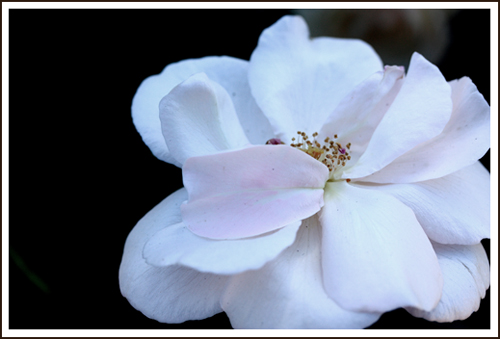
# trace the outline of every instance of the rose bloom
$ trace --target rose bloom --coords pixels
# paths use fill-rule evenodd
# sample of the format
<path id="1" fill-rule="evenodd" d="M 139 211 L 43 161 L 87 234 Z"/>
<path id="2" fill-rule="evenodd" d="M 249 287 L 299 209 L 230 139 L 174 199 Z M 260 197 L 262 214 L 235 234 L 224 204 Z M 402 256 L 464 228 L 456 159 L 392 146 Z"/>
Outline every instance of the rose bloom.
<path id="1" fill-rule="evenodd" d="M 224 310 L 235 328 L 363 328 L 371 325 L 385 312 L 403 307 L 414 316 L 444 323 L 466 318 L 477 309 L 489 286 L 489 263 L 480 239 L 489 238 L 489 173 L 478 161 L 489 149 L 489 106 L 468 77 L 447 82 L 437 68 L 416 52 L 406 73 L 402 67 L 384 65 L 371 47 L 360 40 L 328 38 L 309 39 L 308 29 L 302 17 L 286 16 L 263 32 L 249 62 L 225 56 L 186 60 L 167 66 L 161 74 L 147 78 L 138 89 L 132 104 L 133 121 L 146 144 L 158 158 L 182 168 L 184 187 L 162 201 L 137 223 L 126 242 L 119 274 L 121 292 L 136 309 L 159 322 L 174 323 L 206 318 Z"/>

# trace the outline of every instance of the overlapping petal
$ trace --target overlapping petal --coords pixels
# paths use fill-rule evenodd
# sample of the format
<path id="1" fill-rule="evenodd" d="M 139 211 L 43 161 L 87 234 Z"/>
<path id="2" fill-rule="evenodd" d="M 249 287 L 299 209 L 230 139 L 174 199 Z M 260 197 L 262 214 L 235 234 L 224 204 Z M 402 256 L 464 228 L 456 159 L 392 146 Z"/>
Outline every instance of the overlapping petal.
<path id="1" fill-rule="evenodd" d="M 407 76 L 396 98 L 374 132 L 365 152 L 354 166 L 344 172 L 343 178 L 361 178 L 382 169 L 398 157 L 418 145 L 432 138 L 441 133 L 450 118 L 452 110 L 451 89 L 438 68 L 426 60 L 418 53 L 414 53 L 411 60 Z"/>
<path id="2" fill-rule="evenodd" d="M 272 231 L 315 214 L 323 205 L 323 189 L 329 173 L 325 166 L 308 155 L 289 146 L 276 145 L 274 146 L 257 146 L 206 156 L 189 158 L 183 169 L 184 185 L 189 193 L 189 201 L 181 207 L 183 221 L 187 227 L 197 235 L 214 239 L 232 239 L 250 237 Z"/>
<path id="3" fill-rule="evenodd" d="M 297 16 L 285 16 L 262 33 L 250 60 L 249 81 L 252 92 L 259 106 L 268 118 L 277 136 L 289 141 L 298 130 L 307 132 L 310 136 L 313 132 L 318 132 L 328 116 L 344 97 L 358 84 L 376 72 L 382 70 L 382 64 L 379 57 L 368 44 L 358 40 L 327 38 L 309 39 L 309 32 L 304 20 Z"/>
<path id="4" fill-rule="evenodd" d="M 379 192 L 357 188 L 344 182 L 332 182 L 325 186 L 325 205 L 320 213 L 320 222 L 322 226 L 322 265 L 326 292 L 342 307 L 350 310 L 380 312 L 385 312 L 399 307 L 412 306 L 429 311 L 433 309 L 440 299 L 443 283 L 437 259 L 430 242 L 415 217 L 411 209 L 389 195 Z"/>
<path id="5" fill-rule="evenodd" d="M 171 154 L 181 165 L 190 157 L 217 153 L 222 150 L 242 147 L 249 144 L 240 124 L 230 97 L 225 89 L 211 80 L 203 73 L 199 73 L 192 76 L 177 86 L 166 96 L 160 101 L 160 117 L 162 131 Z"/>
<path id="6" fill-rule="evenodd" d="M 325 292 L 323 287 L 321 267 L 321 231 L 316 216 L 304 220 L 293 245 L 288 248 L 277 258 L 258 270 L 245 272 L 231 277 L 221 302 L 222 307 L 229 317 L 233 328 L 361 328 L 366 327 L 378 320 L 380 313 L 365 313 L 348 311 L 338 306 Z"/>
<path id="7" fill-rule="evenodd" d="M 387 66 L 384 71 L 377 72 L 355 87 L 339 104 L 329 117 L 319 132 L 318 140 L 323 140 L 327 137 L 331 138 L 335 135 L 339 135 L 336 141 L 344 145 L 348 143 L 352 144 L 350 151 L 351 159 L 346 168 L 351 167 L 350 164 L 355 163 L 364 152 L 374 131 L 394 100 L 404 80 L 404 71 L 401 67 Z"/>
<path id="8" fill-rule="evenodd" d="M 486 153 L 490 146 L 490 107 L 469 78 L 465 77 L 449 83 L 452 89 L 453 113 L 442 133 L 402 155 L 380 171 L 362 179 L 370 182 L 389 183 L 406 183 L 427 180 L 442 177 L 474 163 Z"/>
<path id="9" fill-rule="evenodd" d="M 182 166 L 170 153 L 161 130 L 159 114 L 159 101 L 176 86 L 194 74 L 204 72 L 213 81 L 221 85 L 229 94 L 234 104 L 237 113 L 248 139 L 253 143 L 263 143 L 273 135 L 269 123 L 256 104 L 251 94 L 247 78 L 248 61 L 230 57 L 225 56 L 221 57 L 209 57 L 185 60 L 168 65 L 161 73 L 147 78 L 139 87 L 132 103 L 132 115 L 135 126 L 145 142 L 154 154 L 160 159 L 180 167 Z"/>
<path id="10" fill-rule="evenodd" d="M 443 244 L 452 244 L 471 245 L 479 243 L 482 239 L 490 237 L 490 177 L 488 172 L 481 163 L 478 162 L 461 170 L 441 178 L 409 184 L 363 185 L 368 189 L 373 189 L 391 194 L 413 210 L 419 222 L 430 239 Z"/>
<path id="11" fill-rule="evenodd" d="M 165 228 L 156 233 L 147 243 L 144 249 L 144 256 L 148 264 L 159 267 L 177 264 L 187 266 L 201 272 L 206 272 L 218 274 L 236 274 L 248 270 L 254 270 L 260 268 L 267 262 L 273 259 L 294 242 L 296 234 L 301 222 L 299 221 L 271 233 L 256 237 L 233 240 L 214 240 L 201 237 L 194 234 L 182 223 L 178 223 Z"/>
<path id="12" fill-rule="evenodd" d="M 474 312 L 478 310 L 481 300 L 484 296 L 489 286 L 489 264 L 487 256 L 482 245 L 478 244 L 471 246 L 450 245 L 434 244 L 434 246 L 444 278 L 443 294 L 439 303 L 436 308 L 428 312 L 413 308 L 406 309 L 414 316 L 424 318 L 430 321 L 447 322 L 466 319 Z"/>
<path id="13" fill-rule="evenodd" d="M 180 189 L 161 202 L 140 220 L 129 235 L 126 242 L 123 256 L 119 271 L 119 279 L 121 294 L 126 297 L 130 304 L 150 318 L 163 322 L 178 323 L 188 320 L 204 319 L 222 311 L 219 302 L 228 277 L 200 272 L 189 268 L 174 265 L 160 268 L 149 265 L 142 256 L 143 248 L 150 237 L 163 228 L 180 221 L 180 205 L 187 197 L 186 189 Z"/>

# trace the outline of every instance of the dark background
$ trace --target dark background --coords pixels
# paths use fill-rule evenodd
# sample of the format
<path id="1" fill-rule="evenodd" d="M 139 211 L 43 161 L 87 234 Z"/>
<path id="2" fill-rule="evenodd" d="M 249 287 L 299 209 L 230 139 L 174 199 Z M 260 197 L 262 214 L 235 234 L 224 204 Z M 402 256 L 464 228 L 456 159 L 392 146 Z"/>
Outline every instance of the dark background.
<path id="1" fill-rule="evenodd" d="M 182 186 L 181 170 L 154 157 L 135 130 L 130 113 L 131 100 L 142 79 L 161 72 L 167 64 L 184 59 L 215 55 L 228 55 L 248 60 L 261 32 L 289 11 L 281 10 L 39 10 L 16 9 L 9 11 L 9 245 L 9 329 L 90 329 L 231 328 L 224 312 L 204 321 L 192 321 L 181 324 L 162 324 L 147 318 L 134 308 L 121 296 L 118 285 L 118 270 L 126 237 L 139 219 L 164 198 Z M 489 103 L 490 91 L 490 10 L 463 10 L 451 19 L 451 38 L 448 51 L 438 64 L 447 80 L 469 75 Z M 372 328 L 490 328 L 489 290 L 479 311 L 466 320 L 447 324 L 438 324 L 415 318 L 402 309 L 387 313 Z M 489 155 L 483 160 L 489 168 Z M 489 241 L 484 241 L 485 247 L 489 250 Z"/>

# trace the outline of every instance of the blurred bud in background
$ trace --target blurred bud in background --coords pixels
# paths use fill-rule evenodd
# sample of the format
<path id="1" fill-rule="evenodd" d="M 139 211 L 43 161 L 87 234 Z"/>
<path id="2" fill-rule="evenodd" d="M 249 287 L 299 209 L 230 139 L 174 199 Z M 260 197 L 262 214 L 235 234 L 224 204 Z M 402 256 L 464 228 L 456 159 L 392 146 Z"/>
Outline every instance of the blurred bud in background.
<path id="1" fill-rule="evenodd" d="M 324 36 L 329 36 L 347 38 L 357 38 L 365 41 L 373 47 L 386 65 L 404 65 L 407 69 L 412 52 L 417 51 L 434 64 L 438 63 L 445 52 L 450 40 L 449 25 L 450 18 L 459 10 L 451 9 L 346 9 L 323 10 L 301 9 L 293 12 L 304 17 L 310 27 L 311 37 Z"/>

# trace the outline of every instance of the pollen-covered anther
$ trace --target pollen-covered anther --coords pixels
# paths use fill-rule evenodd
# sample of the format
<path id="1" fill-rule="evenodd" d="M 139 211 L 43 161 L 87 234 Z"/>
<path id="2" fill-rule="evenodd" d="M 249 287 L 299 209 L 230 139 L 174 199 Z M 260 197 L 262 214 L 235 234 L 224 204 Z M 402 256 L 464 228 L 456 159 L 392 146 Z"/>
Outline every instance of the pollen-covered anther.
<path id="1" fill-rule="evenodd" d="M 350 150 L 351 143 L 348 143 L 345 148 L 338 142 L 334 142 L 329 136 L 324 139 L 324 145 L 317 140 L 318 133 L 316 132 L 312 134 L 313 140 L 311 141 L 306 133 L 301 131 L 297 131 L 298 138 L 291 138 L 292 142 L 290 146 L 294 147 L 308 154 L 322 163 L 332 172 L 333 171 L 340 166 L 345 166 L 347 160 L 351 160 L 347 150 Z M 338 137 L 335 133 L 334 140 Z"/>

